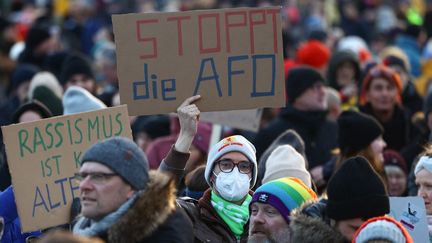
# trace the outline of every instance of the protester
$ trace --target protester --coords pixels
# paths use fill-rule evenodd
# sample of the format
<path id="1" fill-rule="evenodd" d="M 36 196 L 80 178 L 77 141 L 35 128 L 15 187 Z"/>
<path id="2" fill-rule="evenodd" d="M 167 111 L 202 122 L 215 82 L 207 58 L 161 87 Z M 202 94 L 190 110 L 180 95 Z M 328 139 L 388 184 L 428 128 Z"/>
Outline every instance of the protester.
<path id="1" fill-rule="evenodd" d="M 290 70 L 286 79 L 287 105 L 281 112 L 279 116 L 265 128 L 258 132 L 254 142 L 257 148 L 257 156 L 259 157 L 277 136 L 288 129 L 292 129 L 297 132 L 304 141 L 306 156 L 310 169 L 317 167 L 321 168 L 324 163 L 330 160 L 332 156 L 331 151 L 337 147 L 337 124 L 326 119 L 327 103 L 327 99 L 324 85 L 325 81 L 323 77 L 314 69 L 306 67 L 298 67 Z"/>
<path id="2" fill-rule="evenodd" d="M 399 197 L 397 196 L 407 196 L 407 182 L 408 172 L 406 163 L 403 157 L 397 152 L 393 150 L 387 150 L 383 152 L 384 158 L 384 168 L 387 180 L 387 187 L 389 196 Z"/>
<path id="3" fill-rule="evenodd" d="M 358 57 L 352 51 L 346 50 L 341 50 L 343 51 L 338 51 L 333 54 L 330 60 L 329 66 L 327 70 L 327 81 L 330 87 L 336 89 L 339 93 L 342 103 L 342 109 L 345 110 L 355 107 L 357 105 L 358 97 L 358 92 L 361 75 L 360 63 Z"/>
<path id="4" fill-rule="evenodd" d="M 362 86 L 359 103 L 360 103 L 360 110 L 365 113 L 375 117 L 384 129 L 383 137 L 387 144 L 388 148 L 398 151 L 402 150 L 408 143 L 411 136 L 412 131 L 409 115 L 403 108 L 401 102 L 402 83 L 397 73 L 388 67 L 381 65 L 377 65 L 369 69 L 369 70 L 363 81 Z"/>
<path id="5" fill-rule="evenodd" d="M 167 176 L 158 172 L 149 173 L 147 160 L 145 155 L 139 147 L 132 141 L 126 138 L 115 137 L 97 143 L 89 148 L 83 155 L 79 172 L 75 177 L 79 182 L 81 205 L 81 216 L 74 220 L 73 227 L 73 233 L 82 236 L 99 237 L 108 242 L 192 242 L 192 227 L 190 222 L 181 210 L 176 207 L 174 182 Z"/>
<path id="6" fill-rule="evenodd" d="M 71 86 L 77 86 L 81 87 L 85 89 L 89 92 L 94 95 L 96 94 L 96 85 L 92 68 L 88 62 L 83 56 L 79 55 L 71 55 L 65 59 L 62 66 L 60 77 L 60 81 L 65 91 Z"/>
<path id="7" fill-rule="evenodd" d="M 264 184 L 257 188 L 257 189 L 253 195 L 252 200 L 249 206 L 250 210 L 250 222 L 248 242 L 290 242 L 290 230 L 289 225 L 290 221 L 290 215 L 293 210 L 309 200 L 318 199 L 314 191 L 309 187 L 304 184 L 300 179 L 291 177 L 284 177 Z"/>
<path id="8" fill-rule="evenodd" d="M 292 214 L 290 227 L 295 228 L 293 233 L 292 242 L 319 242 L 327 239 L 327 242 L 342 242 L 351 241 L 356 231 L 367 219 L 378 216 L 383 216 L 390 212 L 389 199 L 384 184 L 380 177 L 371 166 L 369 162 L 363 157 L 352 157 L 343 162 L 341 167 L 329 181 L 327 188 L 328 199 L 308 204 Z M 332 240 L 326 238 L 330 236 Z"/>
<path id="9" fill-rule="evenodd" d="M 429 234 L 430 241 L 432 241 L 432 182 L 432 147 L 428 146 L 418 162 L 416 166 L 414 171 L 415 177 L 415 182 L 418 187 L 418 193 L 417 195 L 423 198 L 425 202 Z"/>
<path id="10" fill-rule="evenodd" d="M 412 243 L 414 242 L 407 230 L 403 227 L 401 223 L 394 219 L 388 216 L 383 216 L 379 217 L 375 217 L 368 220 L 363 224 L 360 227 L 357 231 L 352 242 L 353 243 L 363 243 L 376 242 L 403 243 Z"/>

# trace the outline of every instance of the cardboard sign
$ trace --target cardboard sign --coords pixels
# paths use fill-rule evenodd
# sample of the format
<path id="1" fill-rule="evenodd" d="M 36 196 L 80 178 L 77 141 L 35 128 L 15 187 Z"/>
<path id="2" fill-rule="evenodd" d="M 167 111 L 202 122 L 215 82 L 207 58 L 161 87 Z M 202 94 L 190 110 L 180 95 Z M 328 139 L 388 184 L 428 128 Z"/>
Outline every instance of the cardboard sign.
<path id="1" fill-rule="evenodd" d="M 132 138 L 126 105 L 116 107 L 72 115 L 55 117 L 38 121 L 7 126 L 2 127 L 6 152 L 14 190 L 18 212 L 23 232 L 28 232 L 62 224 L 69 222 L 70 206 L 73 199 L 79 196 L 78 184 L 74 179 L 74 174 L 79 171 L 80 159 L 85 151 L 93 144 L 100 140 L 115 136 L 121 136 Z"/>
<path id="2" fill-rule="evenodd" d="M 159 114 L 175 111 L 182 101 L 193 95 L 200 94 L 203 98 L 197 103 L 201 111 L 217 111 L 247 109 L 262 107 L 280 107 L 285 105 L 285 97 L 280 7 L 270 7 L 266 8 L 245 8 L 167 13 L 151 13 L 112 15 L 117 54 L 117 62 L 121 103 L 128 104 L 129 114 L 134 115 Z"/>
<path id="3" fill-rule="evenodd" d="M 212 112 L 204 112 L 200 114 L 200 121 L 203 121 L 211 123 L 225 125 L 234 128 L 247 130 L 257 132 L 259 128 L 261 118 L 263 110 L 261 109 L 253 109 L 251 110 L 238 110 L 234 111 Z"/>
<path id="4" fill-rule="evenodd" d="M 390 215 L 401 223 L 409 233 L 413 239 L 414 242 L 429 242 L 429 235 L 427 225 L 426 211 L 424 202 L 423 198 L 419 197 L 390 197 Z"/>

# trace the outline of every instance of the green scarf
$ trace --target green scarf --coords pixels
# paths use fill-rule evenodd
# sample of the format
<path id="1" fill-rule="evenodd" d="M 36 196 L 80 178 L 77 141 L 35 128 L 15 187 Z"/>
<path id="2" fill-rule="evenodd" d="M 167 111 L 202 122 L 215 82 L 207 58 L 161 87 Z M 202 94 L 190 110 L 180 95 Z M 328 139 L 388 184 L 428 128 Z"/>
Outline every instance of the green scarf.
<path id="1" fill-rule="evenodd" d="M 249 218 L 249 205 L 252 199 L 252 197 L 248 194 L 242 205 L 238 205 L 228 201 L 222 198 L 212 191 L 211 192 L 211 204 L 218 214 L 229 227 L 234 234 L 239 240 L 244 231 L 243 227 L 247 222 Z"/>

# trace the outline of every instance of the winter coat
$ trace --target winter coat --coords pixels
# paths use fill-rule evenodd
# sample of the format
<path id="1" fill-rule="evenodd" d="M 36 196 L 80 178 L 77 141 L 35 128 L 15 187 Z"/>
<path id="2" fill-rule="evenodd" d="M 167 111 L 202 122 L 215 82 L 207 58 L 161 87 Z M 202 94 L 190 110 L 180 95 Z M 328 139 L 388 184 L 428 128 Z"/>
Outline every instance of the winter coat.
<path id="1" fill-rule="evenodd" d="M 303 204 L 300 208 L 295 209 L 291 214 L 290 219 L 291 242 L 314 243 L 342 243 L 347 242 L 339 231 L 330 226 L 330 219 L 325 215 L 326 202 L 323 200 L 319 201 L 314 201 Z"/>
<path id="2" fill-rule="evenodd" d="M 182 242 L 188 243 L 193 241 L 192 224 L 182 209 L 177 207 L 175 202 L 176 194 L 175 184 L 171 177 L 159 172 L 152 171 L 150 174 L 150 181 L 146 188 L 138 197 L 138 198 L 127 212 L 122 216 L 105 232 L 97 236 L 101 238 L 107 242 L 114 243 L 126 242 L 130 243 L 137 242 L 171 242 L 175 243 Z"/>
<path id="3" fill-rule="evenodd" d="M 283 132 L 288 129 L 292 129 L 298 133 L 304 141 L 306 157 L 309 164 L 309 169 L 310 169 L 323 164 L 329 160 L 332 156 L 331 151 L 337 147 L 337 136 L 338 130 L 337 123 L 326 119 L 326 112 L 321 112 L 301 111 L 296 109 L 290 105 L 282 110 L 278 117 L 258 133 L 255 139 L 254 144 L 257 150 L 257 157 L 260 157 L 270 144 Z"/>
<path id="4" fill-rule="evenodd" d="M 419 111 L 422 111 L 423 105 L 423 100 L 417 91 L 415 86 L 413 82 L 409 80 L 402 93 L 402 103 L 404 107 L 409 113 L 410 118 L 413 114 L 414 114 Z"/>
<path id="5" fill-rule="evenodd" d="M 41 231 L 37 231 L 28 233 L 21 233 L 21 224 L 19 219 L 12 186 L 10 186 L 4 191 L 0 192 L 0 216 L 4 218 L 4 231 L 3 236 L 1 239 L 1 243 L 24 243 L 27 237 L 33 236 L 37 236 L 41 235 Z"/>
<path id="6" fill-rule="evenodd" d="M 193 223 L 195 240 L 193 242 L 222 242 L 227 243 L 232 242 L 246 242 L 248 235 L 248 224 L 245 225 L 243 234 L 241 237 L 240 241 L 237 240 L 236 237 L 229 227 L 222 219 L 217 213 L 211 204 L 211 187 L 205 191 L 203 197 L 197 201 L 191 198 L 179 198 L 177 202 L 186 212 Z"/>
<path id="7" fill-rule="evenodd" d="M 369 103 L 364 106 L 360 107 L 360 111 L 361 111 L 376 118 L 379 123 L 383 126 L 384 130 L 383 139 L 388 144 L 386 148 L 395 150 L 400 151 L 409 143 L 411 138 L 413 138 L 412 132 L 413 128 L 408 114 L 402 107 L 396 105 L 395 110 L 392 117 L 389 121 L 385 122 L 380 121 L 375 115 L 370 104 Z"/>

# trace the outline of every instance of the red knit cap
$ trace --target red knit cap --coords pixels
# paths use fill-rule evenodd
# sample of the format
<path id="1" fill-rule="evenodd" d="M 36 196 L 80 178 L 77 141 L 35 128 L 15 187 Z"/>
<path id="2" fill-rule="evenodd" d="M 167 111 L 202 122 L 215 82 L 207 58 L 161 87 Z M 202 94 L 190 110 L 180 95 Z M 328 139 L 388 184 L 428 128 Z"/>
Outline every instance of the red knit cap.
<path id="1" fill-rule="evenodd" d="M 369 88 L 372 79 L 380 77 L 394 83 L 398 91 L 397 95 L 396 100 L 398 104 L 401 104 L 402 82 L 398 73 L 391 69 L 381 64 L 379 64 L 369 69 L 367 74 L 362 83 L 362 87 L 360 95 L 359 100 L 360 105 L 365 105 L 367 102 L 366 97 L 366 93 Z"/>
<path id="2" fill-rule="evenodd" d="M 301 45 L 297 51 L 297 60 L 299 64 L 304 64 L 309 65 L 316 68 L 320 68 L 327 64 L 330 58 L 330 52 L 329 48 L 319 41 L 315 40 L 309 40 Z"/>

